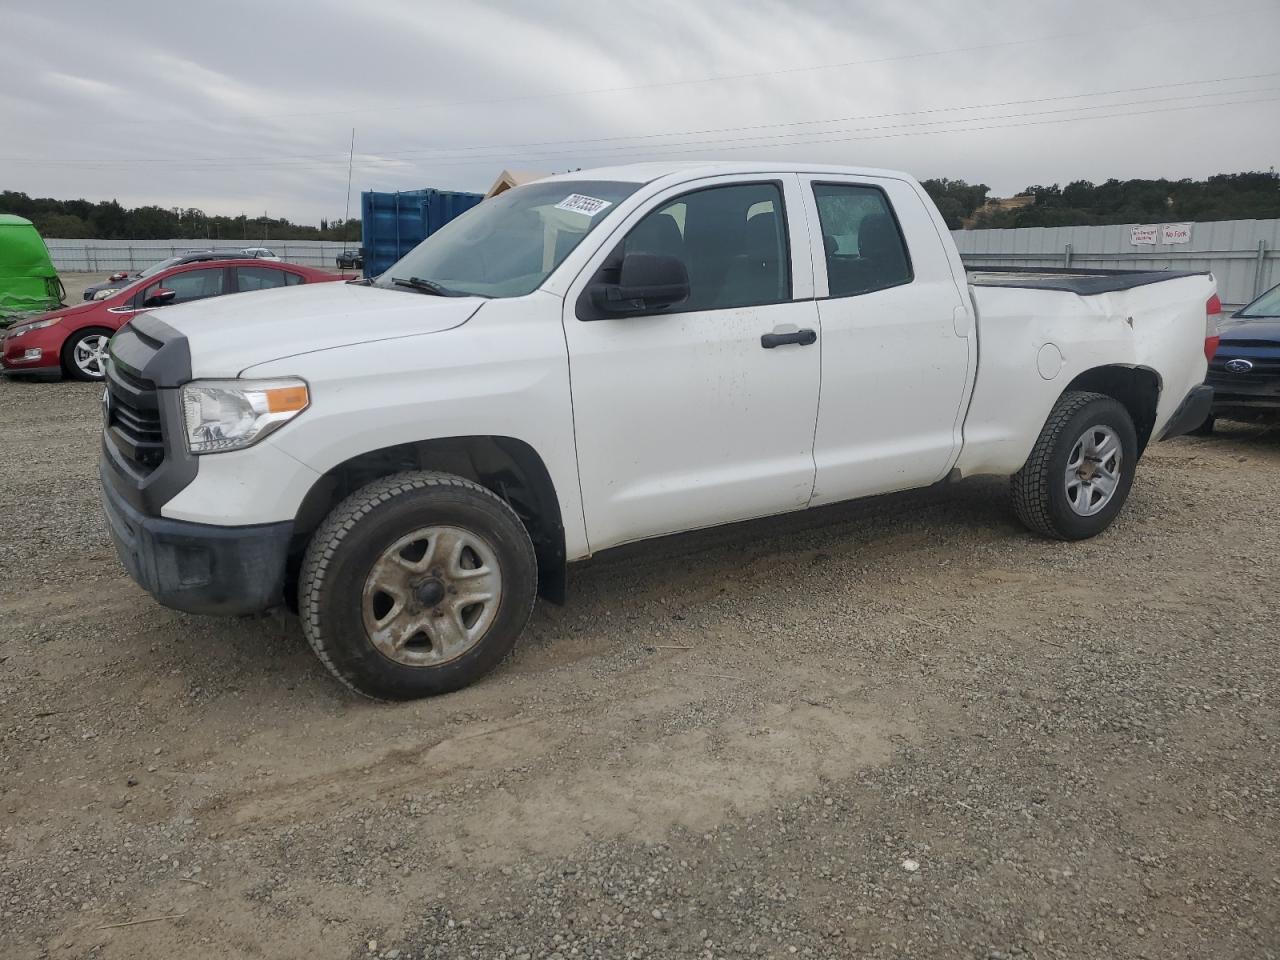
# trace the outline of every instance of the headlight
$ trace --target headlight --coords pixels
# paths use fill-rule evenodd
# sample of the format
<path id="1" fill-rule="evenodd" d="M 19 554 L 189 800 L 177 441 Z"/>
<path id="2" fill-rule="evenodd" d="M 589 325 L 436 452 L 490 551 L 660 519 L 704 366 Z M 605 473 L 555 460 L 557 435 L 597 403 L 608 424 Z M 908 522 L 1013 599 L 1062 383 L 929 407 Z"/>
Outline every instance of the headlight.
<path id="1" fill-rule="evenodd" d="M 120 288 L 108 288 L 96 291 L 93 297 L 94 300 L 102 300 L 112 296 L 118 292 Z"/>
<path id="2" fill-rule="evenodd" d="M 306 383 L 298 378 L 266 380 L 216 380 L 194 381 L 181 388 L 188 447 L 193 454 L 224 452 L 248 447 L 288 422 L 309 406 L 309 392 Z"/>
<path id="3" fill-rule="evenodd" d="M 61 316 L 22 325 L 13 329 L 9 336 L 11 339 L 15 339 L 35 330 L 49 327 L 60 323 L 63 318 Z"/>

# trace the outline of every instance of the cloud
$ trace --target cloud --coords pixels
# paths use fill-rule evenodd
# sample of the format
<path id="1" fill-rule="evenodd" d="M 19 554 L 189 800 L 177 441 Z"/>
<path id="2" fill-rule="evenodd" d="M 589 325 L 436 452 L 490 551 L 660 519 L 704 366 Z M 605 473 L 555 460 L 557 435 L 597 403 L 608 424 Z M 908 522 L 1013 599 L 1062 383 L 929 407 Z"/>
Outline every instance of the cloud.
<path id="1" fill-rule="evenodd" d="M 1030 183 L 1140 176 L 1192 176 L 1271 165 L 1280 143 L 1280 125 L 1271 123 L 1280 76 L 1192 86 L 1187 82 L 1267 72 L 1280 15 L 1274 2 L 1209 9 L 1185 1 L 1132 3 L 919 0 L 911 4 L 833 0 L 650 0 L 430 3 L 407 0 L 313 0 L 305 5 L 224 2 L 216 11 L 177 11 L 141 0 L 67 2 L 6 14 L 0 56 L 10 67 L 0 104 L 0 185 L 38 195 L 203 207 L 216 213 L 267 212 L 306 221 L 343 215 L 351 128 L 356 127 L 355 189 L 484 189 L 503 167 L 552 170 L 656 158 L 785 158 L 903 168 L 921 177 L 948 176 L 986 182 L 1005 195 Z"/>
<path id="2" fill-rule="evenodd" d="M 124 98 L 124 91 L 119 87 L 104 81 L 51 70 L 44 74 L 43 79 L 45 83 L 78 96 L 95 102 L 95 107 L 104 103 L 118 103 Z"/>

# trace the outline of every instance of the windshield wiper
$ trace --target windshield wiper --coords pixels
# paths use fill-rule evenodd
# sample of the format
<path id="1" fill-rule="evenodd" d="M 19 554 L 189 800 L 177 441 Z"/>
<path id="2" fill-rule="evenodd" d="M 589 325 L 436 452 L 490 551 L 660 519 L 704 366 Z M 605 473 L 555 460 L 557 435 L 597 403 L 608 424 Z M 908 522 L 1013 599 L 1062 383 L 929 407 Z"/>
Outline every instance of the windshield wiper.
<path id="1" fill-rule="evenodd" d="M 416 277 L 406 278 L 393 277 L 391 281 L 394 285 L 406 287 L 417 290 L 421 292 L 439 296 L 452 297 L 460 297 L 468 295 L 452 290 L 436 282 Z"/>

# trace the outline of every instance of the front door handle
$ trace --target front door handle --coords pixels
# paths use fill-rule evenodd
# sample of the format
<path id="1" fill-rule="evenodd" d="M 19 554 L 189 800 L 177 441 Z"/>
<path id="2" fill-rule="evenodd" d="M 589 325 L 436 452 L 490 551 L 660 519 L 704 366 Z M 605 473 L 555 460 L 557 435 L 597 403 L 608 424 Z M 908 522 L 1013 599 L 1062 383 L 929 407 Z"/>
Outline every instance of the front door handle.
<path id="1" fill-rule="evenodd" d="M 779 333 L 769 333 L 761 336 L 761 346 L 766 349 L 772 349 L 779 346 L 791 344 L 803 346 L 811 345 L 816 342 L 817 336 L 815 329 L 805 328 L 793 332 Z"/>

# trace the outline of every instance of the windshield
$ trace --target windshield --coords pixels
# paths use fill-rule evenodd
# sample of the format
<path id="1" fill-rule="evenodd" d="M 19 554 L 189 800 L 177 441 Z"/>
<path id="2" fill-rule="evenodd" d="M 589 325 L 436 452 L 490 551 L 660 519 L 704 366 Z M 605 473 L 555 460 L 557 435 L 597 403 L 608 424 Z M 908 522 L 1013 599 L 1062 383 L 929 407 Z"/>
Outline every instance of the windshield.
<path id="1" fill-rule="evenodd" d="M 165 269 L 182 261 L 183 258 L 175 256 L 155 263 L 143 270 L 138 276 L 143 278 L 151 276 Z"/>
<path id="2" fill-rule="evenodd" d="M 617 204 L 640 188 L 638 183 L 603 181 L 551 181 L 520 186 L 486 200 L 432 234 L 379 277 L 374 285 L 410 289 L 408 281 L 426 281 L 453 294 L 503 298 L 522 296 L 534 291 L 597 224 L 602 222 Z"/>
<path id="3" fill-rule="evenodd" d="M 1265 293 L 1256 300 L 1241 310 L 1237 316 L 1241 318 L 1275 318 L 1280 317 L 1280 284 Z"/>

